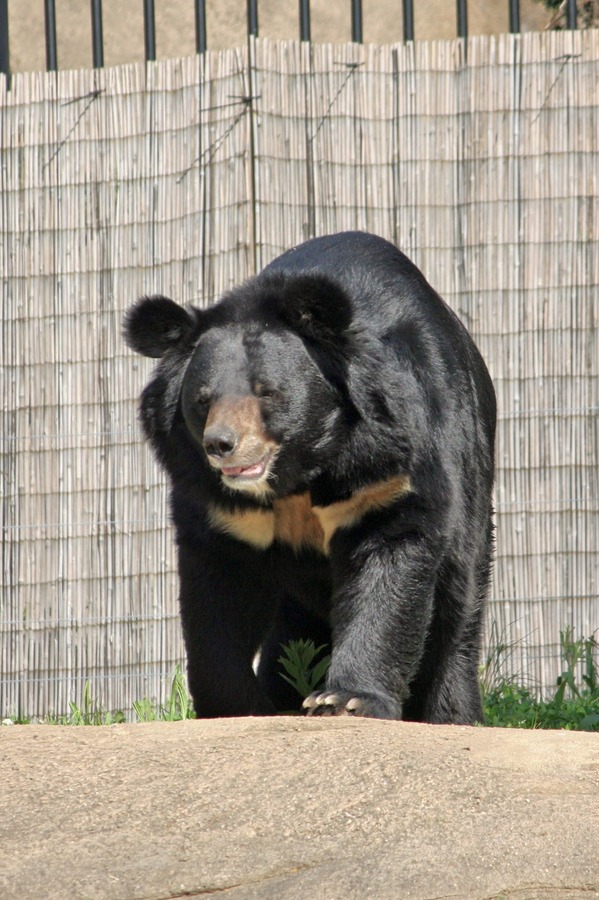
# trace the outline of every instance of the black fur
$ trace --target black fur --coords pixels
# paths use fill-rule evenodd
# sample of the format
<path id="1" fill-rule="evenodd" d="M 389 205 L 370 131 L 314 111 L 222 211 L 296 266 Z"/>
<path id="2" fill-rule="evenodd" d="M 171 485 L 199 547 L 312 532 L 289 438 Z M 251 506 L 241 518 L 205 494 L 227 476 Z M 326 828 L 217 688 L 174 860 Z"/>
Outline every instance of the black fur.
<path id="1" fill-rule="evenodd" d="M 166 298 L 142 299 L 125 320 L 125 338 L 133 350 L 162 358 L 141 398 L 141 417 L 145 433 L 172 482 L 171 504 L 178 545 L 181 611 L 188 658 L 189 683 L 198 716 L 265 714 L 287 708 L 292 699 L 276 667 L 281 641 L 297 637 L 332 640 L 332 659 L 325 692 L 307 699 L 309 714 L 347 714 L 437 722 L 471 723 L 482 718 L 477 676 L 484 602 L 487 593 L 493 541 L 491 498 L 496 410 L 492 384 L 482 359 L 466 330 L 410 261 L 392 245 L 376 236 L 351 232 L 312 240 L 282 255 L 256 277 L 228 294 L 212 309 L 186 312 Z M 312 525 L 339 522 L 324 542 L 288 538 L 277 523 L 271 540 L 267 529 L 280 513 L 295 524 L 294 499 L 313 507 Z M 259 648 L 263 648 L 257 676 L 251 666 Z M 212 443 L 205 442 L 208 416 Z"/>

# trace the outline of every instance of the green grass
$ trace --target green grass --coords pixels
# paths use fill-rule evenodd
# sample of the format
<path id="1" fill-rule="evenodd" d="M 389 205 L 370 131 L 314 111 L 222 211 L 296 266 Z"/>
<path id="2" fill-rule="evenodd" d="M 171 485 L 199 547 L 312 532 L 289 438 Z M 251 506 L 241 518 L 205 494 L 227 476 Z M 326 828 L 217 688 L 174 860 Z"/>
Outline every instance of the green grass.
<path id="1" fill-rule="evenodd" d="M 169 697 L 166 704 L 159 706 L 146 699 L 133 703 L 133 709 L 138 722 L 165 721 L 177 721 L 195 717 L 192 700 L 187 688 L 186 679 L 180 668 L 177 667 L 172 683 Z"/>
<path id="2" fill-rule="evenodd" d="M 599 644 L 594 636 L 584 639 L 575 639 L 571 627 L 560 633 L 561 654 L 564 668 L 556 683 L 556 687 L 552 697 L 546 700 L 539 699 L 528 689 L 512 680 L 489 679 L 489 667 L 496 673 L 500 668 L 496 657 L 487 661 L 487 670 L 483 669 L 482 683 L 485 724 L 491 726 L 519 728 L 562 729 L 588 731 L 599 731 L 599 696 L 598 669 L 595 657 Z M 511 649 L 507 646 L 500 652 L 507 652 Z"/>
<path id="3" fill-rule="evenodd" d="M 69 701 L 70 713 L 65 716 L 57 716 L 49 715 L 47 719 L 47 724 L 62 725 L 106 725 L 117 724 L 125 722 L 125 716 L 121 711 L 111 712 L 103 710 L 92 696 L 89 682 L 85 682 L 80 705 L 73 701 Z"/>
<path id="4" fill-rule="evenodd" d="M 501 676 L 502 669 L 514 650 L 514 645 L 501 640 L 498 634 L 493 635 L 493 648 L 481 670 L 481 685 L 486 726 L 515 728 L 562 729 L 599 732 L 599 670 L 596 659 L 599 644 L 596 638 L 576 639 L 570 627 L 559 634 L 564 668 L 557 680 L 553 696 L 544 700 L 537 698 L 534 693 L 515 679 L 506 679 Z M 303 698 L 321 686 L 330 662 L 330 656 L 323 654 L 325 646 L 316 647 L 312 641 L 296 641 L 282 647 L 281 674 L 298 692 L 298 699 Z M 135 718 L 138 722 L 175 721 L 194 717 L 192 701 L 181 669 L 177 666 L 166 703 L 159 705 L 145 698 L 132 704 Z M 108 712 L 92 697 L 90 685 L 86 683 L 79 703 L 71 700 L 69 714 L 62 716 L 49 715 L 43 721 L 49 724 L 72 725 L 108 725 L 126 722 L 126 716 L 122 711 Z M 12 719 L 15 724 L 26 724 L 27 720 Z"/>
<path id="5" fill-rule="evenodd" d="M 185 676 L 180 667 L 177 666 L 173 677 L 169 696 L 165 704 L 158 704 L 146 698 L 133 703 L 133 713 L 137 722 L 176 721 L 195 717 L 192 700 L 187 688 Z M 128 721 L 124 711 L 113 712 L 105 710 L 99 702 L 92 697 L 90 683 L 86 681 L 80 703 L 69 701 L 70 713 L 62 716 L 50 714 L 43 719 L 43 724 L 62 725 L 84 725 L 91 726 L 120 724 Z M 32 720 L 15 717 L 8 720 L 11 724 L 30 724 Z"/>

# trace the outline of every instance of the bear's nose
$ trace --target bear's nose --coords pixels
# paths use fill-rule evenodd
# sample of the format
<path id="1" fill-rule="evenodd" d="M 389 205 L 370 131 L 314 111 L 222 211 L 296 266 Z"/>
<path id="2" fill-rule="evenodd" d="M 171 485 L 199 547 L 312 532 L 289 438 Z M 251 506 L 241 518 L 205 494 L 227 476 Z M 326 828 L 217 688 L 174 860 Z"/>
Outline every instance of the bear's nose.
<path id="1" fill-rule="evenodd" d="M 207 455 L 221 459 L 231 455 L 234 451 L 238 442 L 238 435 L 230 428 L 226 426 L 211 426 L 205 430 L 203 437 L 203 446 Z"/>

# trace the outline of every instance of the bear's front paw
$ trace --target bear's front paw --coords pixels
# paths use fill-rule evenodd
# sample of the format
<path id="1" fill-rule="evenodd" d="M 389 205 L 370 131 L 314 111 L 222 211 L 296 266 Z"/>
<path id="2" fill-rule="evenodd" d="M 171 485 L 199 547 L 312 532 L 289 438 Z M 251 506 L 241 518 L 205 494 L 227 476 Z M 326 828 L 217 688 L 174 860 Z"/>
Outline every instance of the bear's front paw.
<path id="1" fill-rule="evenodd" d="M 366 693 L 337 690 L 336 691 L 314 692 L 304 700 L 302 706 L 308 716 L 338 716 L 342 715 L 388 719 L 399 719 L 401 715 L 399 705 L 378 695 Z"/>

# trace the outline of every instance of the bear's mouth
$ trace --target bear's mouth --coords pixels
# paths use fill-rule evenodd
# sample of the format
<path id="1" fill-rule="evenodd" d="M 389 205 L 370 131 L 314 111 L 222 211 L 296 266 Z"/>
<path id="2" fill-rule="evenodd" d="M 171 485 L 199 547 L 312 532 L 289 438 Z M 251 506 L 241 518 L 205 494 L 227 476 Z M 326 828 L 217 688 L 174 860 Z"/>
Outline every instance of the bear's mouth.
<path id="1" fill-rule="evenodd" d="M 224 483 L 230 489 L 243 490 L 262 493 L 271 491 L 268 481 L 274 458 L 276 454 L 270 449 L 256 462 L 233 466 L 229 465 L 220 465 L 219 470 Z"/>
<path id="2" fill-rule="evenodd" d="M 266 457 L 256 463 L 245 466 L 221 466 L 220 469 L 222 475 L 229 478 L 256 479 L 262 477 L 266 470 L 267 459 Z"/>

